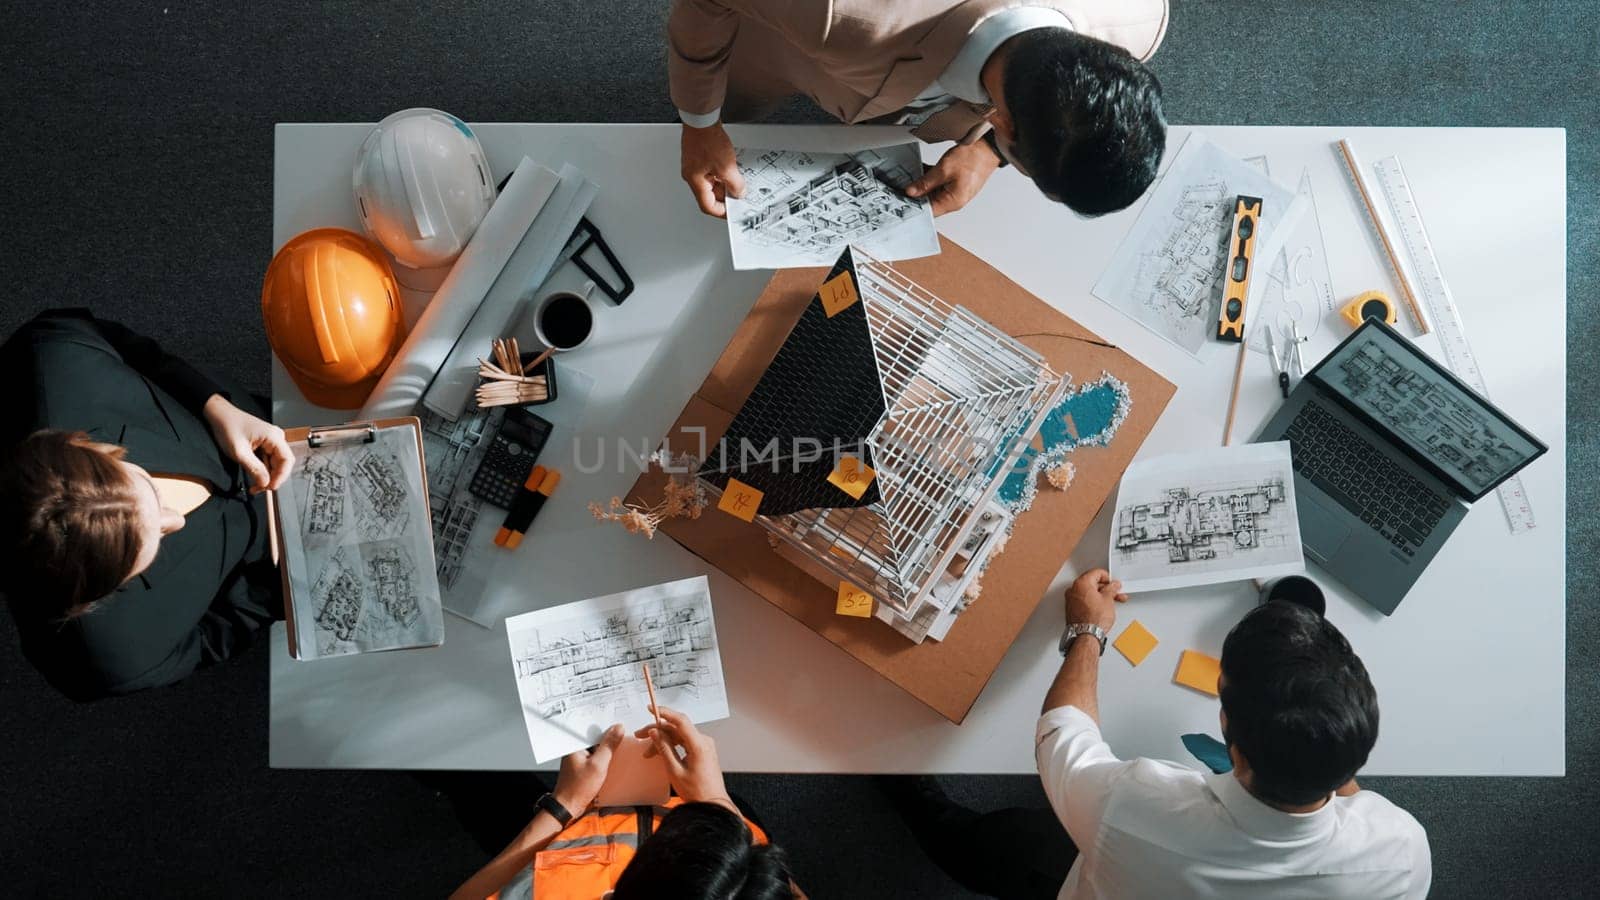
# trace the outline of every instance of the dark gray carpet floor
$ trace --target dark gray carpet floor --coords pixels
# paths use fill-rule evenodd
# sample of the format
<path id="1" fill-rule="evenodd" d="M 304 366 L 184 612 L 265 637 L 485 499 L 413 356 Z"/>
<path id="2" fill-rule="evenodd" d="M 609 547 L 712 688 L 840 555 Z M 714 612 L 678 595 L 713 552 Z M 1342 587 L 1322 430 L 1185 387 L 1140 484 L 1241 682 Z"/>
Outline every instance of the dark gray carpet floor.
<path id="1" fill-rule="evenodd" d="M 193 360 L 265 389 L 269 359 L 255 304 L 269 253 L 273 122 L 374 120 L 397 108 L 427 104 L 479 121 L 667 121 L 660 0 L 506 2 L 197 4 L 193 2 L 6 3 L 0 31 L 0 334 L 46 306 L 85 305 L 160 338 Z M 1582 476 L 1600 464 L 1594 393 L 1600 388 L 1597 211 L 1600 188 L 1600 2 L 1556 2 L 1250 2 L 1176 0 L 1170 37 L 1153 65 L 1165 84 L 1171 119 L 1189 123 L 1566 126 L 1569 145 L 1569 433 L 1571 470 L 1568 579 L 1568 773 L 1564 779 L 1370 779 L 1425 824 L 1434 847 L 1436 897 L 1595 896 L 1600 812 L 1596 643 L 1600 488 Z M 441 796 L 404 773 L 270 772 L 266 767 L 266 653 L 260 650 L 178 688 L 83 708 L 56 698 L 19 658 L 7 618 L 0 646 L 0 895 L 33 896 L 441 896 L 483 860 Z M 865 778 L 742 776 L 731 779 L 793 853 L 801 881 L 818 897 L 963 897 L 926 862 Z M 981 807 L 1043 802 L 1032 778 L 948 778 L 953 793 Z M 816 113 L 794 105 L 780 119 L 809 122 Z"/>

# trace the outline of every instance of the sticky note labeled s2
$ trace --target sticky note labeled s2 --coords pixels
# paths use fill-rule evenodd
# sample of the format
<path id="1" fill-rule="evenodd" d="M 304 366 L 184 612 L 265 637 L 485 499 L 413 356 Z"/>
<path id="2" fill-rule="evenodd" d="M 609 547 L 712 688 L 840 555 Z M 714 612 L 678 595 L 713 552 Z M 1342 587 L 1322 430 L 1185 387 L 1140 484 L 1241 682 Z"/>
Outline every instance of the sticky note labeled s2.
<path id="1" fill-rule="evenodd" d="M 869 593 L 846 581 L 840 581 L 836 605 L 836 613 L 840 615 L 865 618 L 871 616 L 873 607 L 873 598 Z"/>

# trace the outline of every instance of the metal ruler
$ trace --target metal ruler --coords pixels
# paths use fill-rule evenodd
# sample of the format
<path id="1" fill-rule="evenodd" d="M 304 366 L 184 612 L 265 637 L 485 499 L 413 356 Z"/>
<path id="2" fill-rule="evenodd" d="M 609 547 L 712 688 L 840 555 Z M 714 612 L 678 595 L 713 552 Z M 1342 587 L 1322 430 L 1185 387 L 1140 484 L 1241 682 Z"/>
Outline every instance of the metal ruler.
<path id="1" fill-rule="evenodd" d="M 1457 376 L 1484 397 L 1488 397 L 1488 391 L 1481 371 L 1466 336 L 1461 318 L 1427 235 L 1423 220 L 1398 156 L 1389 156 L 1374 163 L 1378 183 L 1411 261 L 1415 276 L 1415 287 L 1439 340 L 1447 363 Z M 1519 475 L 1514 475 L 1496 489 L 1513 535 L 1536 528 L 1535 517 Z"/>

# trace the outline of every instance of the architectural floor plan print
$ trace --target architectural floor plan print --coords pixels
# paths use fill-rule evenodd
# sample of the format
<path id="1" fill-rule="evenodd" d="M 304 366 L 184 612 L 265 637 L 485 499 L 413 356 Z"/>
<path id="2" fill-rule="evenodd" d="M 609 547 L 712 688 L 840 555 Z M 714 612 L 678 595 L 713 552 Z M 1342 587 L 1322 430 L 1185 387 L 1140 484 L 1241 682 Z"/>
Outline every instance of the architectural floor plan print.
<path id="1" fill-rule="evenodd" d="M 1127 470 L 1119 488 L 1110 539 L 1110 571 L 1129 592 L 1170 588 L 1302 572 L 1303 560 L 1293 489 L 1293 476 L 1288 442 L 1228 447 L 1134 462 Z"/>
<path id="2" fill-rule="evenodd" d="M 485 608 L 487 580 L 492 532 L 472 538 L 481 518 L 486 523 L 495 517 L 480 515 L 487 504 L 467 490 L 472 477 L 504 415 L 504 409 L 484 410 L 473 407 L 453 421 L 423 409 L 421 413 L 423 446 L 427 464 L 430 509 L 434 538 L 437 576 L 445 609 L 487 628 L 491 623 Z"/>
<path id="3" fill-rule="evenodd" d="M 923 171 L 917 144 L 906 144 L 844 154 L 743 148 L 737 151 L 745 186 L 743 198 L 728 198 L 728 225 L 735 269 L 831 265 L 847 245 L 855 244 L 886 261 L 930 255 L 940 251 L 929 204 L 906 197 L 901 191 Z"/>
<path id="4" fill-rule="evenodd" d="M 1275 260 L 1284 234 L 1302 213 L 1296 193 L 1195 133 L 1186 140 L 1149 196 L 1135 223 L 1114 254 L 1111 263 L 1092 290 L 1096 296 L 1193 355 L 1216 333 L 1226 243 L 1238 194 L 1263 198 L 1257 262 Z M 1252 296 L 1261 289 L 1252 284 Z"/>
<path id="5" fill-rule="evenodd" d="M 642 666 L 648 663 L 659 703 L 684 713 L 697 723 L 727 717 L 727 700 L 707 580 L 703 576 L 523 614 L 506 620 L 512 668 L 536 761 L 543 762 L 591 745 L 612 723 L 621 722 L 630 732 L 652 721 Z"/>
<path id="6" fill-rule="evenodd" d="M 370 651 L 435 645 L 443 641 L 443 619 L 437 584 L 429 565 L 432 551 L 426 528 L 420 528 L 424 497 L 416 431 L 408 427 L 377 428 L 370 441 L 330 442 L 313 449 L 304 440 L 292 444 L 297 463 L 285 488 L 277 493 L 283 520 L 300 524 L 298 529 L 285 528 L 283 550 L 290 582 L 297 656 L 306 659 Z"/>

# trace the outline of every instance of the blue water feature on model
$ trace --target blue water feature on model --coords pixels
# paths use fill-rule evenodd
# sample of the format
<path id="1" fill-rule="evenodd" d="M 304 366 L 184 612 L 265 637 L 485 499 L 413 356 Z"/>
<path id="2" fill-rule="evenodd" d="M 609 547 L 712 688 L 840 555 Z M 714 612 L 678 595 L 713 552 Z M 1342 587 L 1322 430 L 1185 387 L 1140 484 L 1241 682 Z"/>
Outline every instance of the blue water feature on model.
<path id="1" fill-rule="evenodd" d="M 1092 383 L 1066 397 L 1048 413 L 1039 430 L 1043 451 L 1030 445 L 1015 468 L 1000 487 L 998 498 L 1012 508 L 1023 500 L 1030 479 L 1035 477 L 1034 464 L 1041 453 L 1060 456 L 1083 446 L 1103 446 L 1109 443 L 1119 425 L 1118 412 L 1126 404 L 1127 387 L 1122 382 L 1107 378 Z"/>

